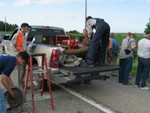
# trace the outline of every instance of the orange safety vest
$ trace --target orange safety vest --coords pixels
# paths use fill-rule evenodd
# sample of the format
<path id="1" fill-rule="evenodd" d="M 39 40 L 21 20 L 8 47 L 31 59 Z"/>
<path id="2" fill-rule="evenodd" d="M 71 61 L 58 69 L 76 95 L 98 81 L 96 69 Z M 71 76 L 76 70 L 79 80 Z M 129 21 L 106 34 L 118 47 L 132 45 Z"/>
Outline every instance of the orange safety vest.
<path id="1" fill-rule="evenodd" d="M 16 48 L 18 52 L 20 52 L 24 51 L 24 42 L 22 34 L 19 30 L 18 33 L 17 31 L 18 37 L 15 47 Z"/>
<path id="2" fill-rule="evenodd" d="M 111 39 L 109 39 L 109 48 L 113 48 L 113 43 Z"/>

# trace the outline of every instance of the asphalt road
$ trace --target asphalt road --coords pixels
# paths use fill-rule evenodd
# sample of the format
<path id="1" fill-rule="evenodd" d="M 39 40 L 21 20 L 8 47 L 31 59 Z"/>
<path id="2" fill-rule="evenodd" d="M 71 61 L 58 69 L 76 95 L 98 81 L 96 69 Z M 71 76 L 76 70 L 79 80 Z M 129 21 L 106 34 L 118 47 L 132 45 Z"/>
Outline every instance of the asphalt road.
<path id="1" fill-rule="evenodd" d="M 40 93 L 36 93 L 35 96 L 36 98 L 40 98 L 35 100 L 35 112 L 38 113 L 104 113 L 104 112 L 79 98 L 73 95 L 68 92 L 57 86 L 56 88 L 56 85 L 53 89 L 53 93 L 54 105 L 55 109 L 53 110 L 52 111 L 49 99 L 49 93 L 45 92 L 41 99 L 40 97 Z M 32 109 L 31 111 L 32 106 L 31 97 L 30 89 L 26 92 L 28 92 L 26 96 L 26 100 L 25 104 L 19 107 L 20 108 L 10 109 L 8 111 L 8 113 L 31 113 Z M 16 87 L 17 86 L 18 86 L 17 80 L 18 82 L 17 71 L 17 66 L 13 72 L 12 71 L 11 77 Z M 2 88 L 5 93 L 5 89 L 2 85 L 0 81 L 0 88 Z"/>
<path id="2" fill-rule="evenodd" d="M 135 88 L 134 85 L 123 85 L 117 82 L 117 77 L 111 77 L 105 81 L 101 80 L 92 80 L 90 86 L 81 85 L 77 84 L 70 84 L 66 86 L 62 86 L 66 88 L 65 90 L 61 88 L 57 87 L 54 88 L 53 93 L 55 108 L 55 110 L 52 110 L 50 104 L 49 99 L 45 99 L 38 101 L 34 102 L 36 103 L 36 113 L 105 113 L 103 112 L 110 113 L 150 113 L 149 104 L 150 106 L 150 93 L 148 89 L 148 91 L 142 90 L 138 88 Z M 7 113 L 30 113 L 31 109 L 31 93 L 27 93 L 27 101 L 24 105 L 22 109 L 22 112 L 20 108 L 12 110 Z M 16 76 L 17 70 L 15 70 L 12 74 L 13 80 Z M 131 82 L 134 83 L 134 78 L 132 78 Z M 49 94 L 45 93 L 47 95 L 43 95 L 47 97 L 48 95 Z M 83 96 L 78 96 L 79 94 Z M 13 81 L 17 81 L 16 79 Z M 103 107 L 98 107 L 101 106 Z"/>
<path id="3" fill-rule="evenodd" d="M 89 87 L 73 85 L 70 85 L 70 87 L 82 94 L 86 95 L 108 106 L 117 111 L 124 113 L 150 113 L 150 108 L 149 110 L 150 102 L 150 91 L 148 90 L 144 90 L 137 88 L 134 87 L 134 85 L 135 79 L 133 78 L 131 79 L 132 85 L 125 85 L 118 83 L 117 78 L 118 77 L 109 77 L 111 78 L 105 81 L 96 80 L 92 81 L 90 86 Z M 146 84 L 149 86 L 150 86 L 150 84 Z"/>
<path id="4" fill-rule="evenodd" d="M 105 113 L 103 112 L 102 112 L 96 108 L 92 106 L 80 99 L 65 91 L 60 88 L 57 88 L 57 90 L 56 88 L 54 92 L 53 90 L 54 107 L 56 108 L 53 110 L 52 111 L 51 107 L 49 99 L 47 98 L 48 94 L 49 93 L 45 93 L 42 98 L 46 98 L 45 97 L 48 99 L 39 100 L 35 101 L 35 112 L 38 113 Z M 9 112 L 7 113 L 31 113 L 31 104 L 32 106 L 31 99 L 31 94 L 27 94 L 27 103 L 24 104 L 22 108 L 13 109 L 9 110 Z M 39 94 L 36 93 L 36 98 L 37 96 L 38 95 L 39 97 Z"/>

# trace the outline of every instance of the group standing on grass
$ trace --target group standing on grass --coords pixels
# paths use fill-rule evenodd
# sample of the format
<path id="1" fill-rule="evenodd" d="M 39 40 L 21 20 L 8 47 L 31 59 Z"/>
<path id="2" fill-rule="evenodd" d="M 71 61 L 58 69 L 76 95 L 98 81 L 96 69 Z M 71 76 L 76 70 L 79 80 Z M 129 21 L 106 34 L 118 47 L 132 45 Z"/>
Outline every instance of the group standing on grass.
<path id="1" fill-rule="evenodd" d="M 128 32 L 126 36 L 127 37 L 123 39 L 121 43 L 119 57 L 119 65 L 120 67 L 119 71 L 118 82 L 123 84 L 124 85 L 131 85 L 131 82 L 129 80 L 129 76 L 132 69 L 132 66 L 134 58 L 135 48 L 137 47 L 138 62 L 137 73 L 135 83 L 135 87 L 139 87 L 140 89 L 144 89 L 148 90 L 149 88 L 146 84 L 146 82 L 149 76 L 150 66 L 150 33 L 145 33 L 144 38 L 140 40 L 139 41 L 137 45 L 135 39 L 135 34 Z M 112 34 L 111 32 L 110 37 L 115 34 L 113 33 Z M 117 44 L 113 42 L 114 45 L 118 45 Z M 112 59 L 117 59 L 114 57 L 112 57 Z M 116 62 L 115 64 L 112 65 L 116 65 Z M 116 50 L 118 50 L 117 48 Z M 116 56 L 117 58 L 117 55 Z"/>
<path id="2" fill-rule="evenodd" d="M 130 31 L 128 34 L 127 32 L 126 38 L 122 40 L 120 53 L 119 58 L 119 64 L 120 68 L 119 71 L 118 82 L 123 84 L 126 85 L 131 85 L 131 82 L 129 80 L 129 75 L 132 69 L 132 66 L 134 54 L 134 50 L 136 47 L 135 34 L 131 34 Z M 140 89 L 144 89 L 148 90 L 149 88 L 146 84 L 146 82 L 149 76 L 150 66 L 150 37 L 150 33 L 145 33 L 144 38 L 140 40 L 139 40 L 137 48 L 138 62 L 137 73 L 135 83 L 135 87 L 139 87 Z"/>

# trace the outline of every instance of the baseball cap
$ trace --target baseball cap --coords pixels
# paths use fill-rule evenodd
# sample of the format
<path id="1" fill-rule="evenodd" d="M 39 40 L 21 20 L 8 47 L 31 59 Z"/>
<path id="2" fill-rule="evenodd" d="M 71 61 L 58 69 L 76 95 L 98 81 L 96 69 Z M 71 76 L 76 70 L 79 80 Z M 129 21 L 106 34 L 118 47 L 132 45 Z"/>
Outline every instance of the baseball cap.
<path id="1" fill-rule="evenodd" d="M 150 30 L 145 30 L 143 35 L 145 38 L 150 34 Z"/>
<path id="2" fill-rule="evenodd" d="M 23 23 L 22 22 L 21 27 L 29 27 L 30 28 L 29 24 L 27 23 Z"/>

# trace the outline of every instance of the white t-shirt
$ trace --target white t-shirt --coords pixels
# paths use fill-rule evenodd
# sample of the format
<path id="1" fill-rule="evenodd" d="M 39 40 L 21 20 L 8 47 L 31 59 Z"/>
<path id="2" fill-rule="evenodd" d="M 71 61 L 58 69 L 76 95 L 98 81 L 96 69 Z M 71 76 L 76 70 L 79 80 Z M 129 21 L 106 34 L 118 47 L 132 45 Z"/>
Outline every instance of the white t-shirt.
<path id="1" fill-rule="evenodd" d="M 150 40 L 145 38 L 141 39 L 138 43 L 138 56 L 142 58 L 150 58 Z"/>
<path id="2" fill-rule="evenodd" d="M 93 32 L 92 26 L 96 25 L 96 19 L 93 18 L 89 19 L 86 23 L 86 28 L 88 32 L 88 37 L 91 37 Z"/>

